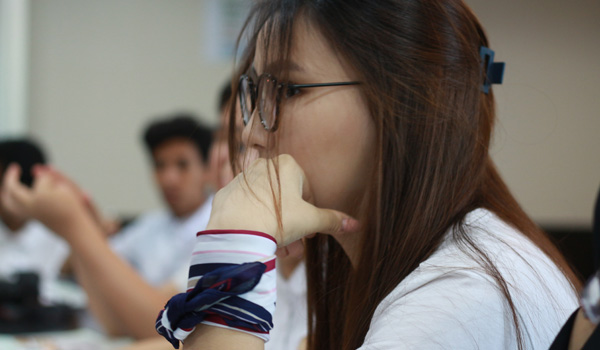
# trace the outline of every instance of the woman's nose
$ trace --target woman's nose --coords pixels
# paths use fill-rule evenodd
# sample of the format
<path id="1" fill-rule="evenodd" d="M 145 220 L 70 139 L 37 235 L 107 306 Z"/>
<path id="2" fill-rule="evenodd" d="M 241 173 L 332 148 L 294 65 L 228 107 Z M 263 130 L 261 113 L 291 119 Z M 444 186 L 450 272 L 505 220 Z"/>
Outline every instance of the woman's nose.
<path id="1" fill-rule="evenodd" d="M 248 149 L 252 148 L 257 149 L 261 154 L 266 150 L 269 133 L 264 128 L 260 121 L 258 109 L 255 109 L 253 112 L 249 121 L 242 131 L 242 142 L 244 146 Z"/>

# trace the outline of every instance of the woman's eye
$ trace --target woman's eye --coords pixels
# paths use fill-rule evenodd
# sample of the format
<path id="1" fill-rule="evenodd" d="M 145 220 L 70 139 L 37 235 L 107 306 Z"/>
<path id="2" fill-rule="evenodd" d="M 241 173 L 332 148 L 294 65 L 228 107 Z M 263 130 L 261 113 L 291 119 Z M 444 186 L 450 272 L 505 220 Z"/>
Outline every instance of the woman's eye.
<path id="1" fill-rule="evenodd" d="M 289 98 L 294 96 L 300 93 L 302 89 L 295 87 L 292 86 L 287 88 L 286 98 Z"/>

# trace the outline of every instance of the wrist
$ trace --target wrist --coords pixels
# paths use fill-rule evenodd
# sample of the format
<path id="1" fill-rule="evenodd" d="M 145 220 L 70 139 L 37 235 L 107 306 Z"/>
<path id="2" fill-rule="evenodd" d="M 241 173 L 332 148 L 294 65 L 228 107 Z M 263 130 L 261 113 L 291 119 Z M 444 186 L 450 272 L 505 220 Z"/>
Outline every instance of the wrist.
<path id="1" fill-rule="evenodd" d="M 172 297 L 157 319 L 157 331 L 168 339 L 174 346 L 188 337 L 199 323 L 211 326 L 229 329 L 253 335 L 265 341 L 269 340 L 269 331 L 273 327 L 272 316 L 275 310 L 276 290 L 275 251 L 277 246 L 273 237 L 261 232 L 242 230 L 208 230 L 197 233 L 197 240 L 191 259 L 187 292 Z"/>
<path id="2" fill-rule="evenodd" d="M 202 277 L 202 273 L 197 272 L 199 267 L 208 264 L 240 264 L 252 262 L 261 262 L 268 265 L 268 270 L 274 269 L 275 255 L 277 244 L 274 238 L 262 232 L 247 230 L 238 230 L 208 229 L 197 233 L 196 244 L 194 248 L 190 262 L 190 268 L 188 282 L 188 290 L 195 287 L 198 280 Z"/>
<path id="3" fill-rule="evenodd" d="M 265 220 L 261 220 L 260 218 L 247 218 L 239 217 L 234 220 L 230 219 L 223 219 L 218 216 L 218 213 L 212 213 L 205 231 L 237 231 L 260 232 L 272 238 L 276 244 L 278 244 L 276 236 L 276 232 L 278 232 L 278 228 L 276 226 L 272 227 L 266 225 Z"/>

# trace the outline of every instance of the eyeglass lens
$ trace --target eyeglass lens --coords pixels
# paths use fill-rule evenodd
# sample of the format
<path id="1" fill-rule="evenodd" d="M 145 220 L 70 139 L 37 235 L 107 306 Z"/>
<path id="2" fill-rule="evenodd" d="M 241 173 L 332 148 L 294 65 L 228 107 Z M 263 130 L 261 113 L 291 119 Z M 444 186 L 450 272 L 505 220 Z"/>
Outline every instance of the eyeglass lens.
<path id="1" fill-rule="evenodd" d="M 240 104 L 244 125 L 247 125 L 249 122 L 252 114 L 254 110 L 254 97 L 253 84 L 250 78 L 246 76 L 242 76 L 240 80 L 239 93 Z"/>
<path id="2" fill-rule="evenodd" d="M 268 75 L 259 77 L 258 86 L 255 85 L 250 77 L 244 75 L 240 80 L 239 95 L 244 125 L 248 124 L 256 107 L 258 107 L 259 117 L 262 124 L 268 131 L 276 127 L 279 99 L 279 92 L 281 88 L 276 80 L 272 77 Z"/>
<path id="3" fill-rule="evenodd" d="M 273 78 L 269 76 L 264 76 L 259 82 L 258 92 L 260 95 L 258 105 L 262 124 L 268 131 L 274 127 L 277 116 L 277 106 L 279 102 L 278 94 L 279 88 L 277 81 Z"/>

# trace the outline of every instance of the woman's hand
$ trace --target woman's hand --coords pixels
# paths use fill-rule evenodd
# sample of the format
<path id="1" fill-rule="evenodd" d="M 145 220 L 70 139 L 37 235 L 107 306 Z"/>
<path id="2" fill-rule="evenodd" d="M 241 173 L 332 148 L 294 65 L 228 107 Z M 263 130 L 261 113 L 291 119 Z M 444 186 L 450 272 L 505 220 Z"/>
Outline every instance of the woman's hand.
<path id="1" fill-rule="evenodd" d="M 281 155 L 274 159 L 258 159 L 246 170 L 217 193 L 213 202 L 213 208 L 207 229 L 238 229 L 260 231 L 273 236 L 277 241 L 279 246 L 285 246 L 304 237 L 318 232 L 333 234 L 358 230 L 358 223 L 347 215 L 334 210 L 318 208 L 308 202 L 310 195 L 309 185 L 303 171 L 293 158 L 288 155 Z M 276 213 L 277 201 L 281 203 L 281 227 L 279 226 Z M 274 167 L 276 163 L 279 168 L 279 186 Z"/>
<path id="2" fill-rule="evenodd" d="M 51 230 L 68 240 L 76 230 L 72 230 L 78 221 L 88 219 L 93 220 L 80 192 L 73 183 L 67 181 L 61 176 L 49 168 L 43 167 L 38 167 L 34 170 L 35 180 L 31 189 L 19 182 L 20 168 L 16 165 L 11 165 L 7 170 L 4 177 L 2 197 L 3 204 L 9 211 L 18 213 L 36 219 L 41 222 Z"/>

